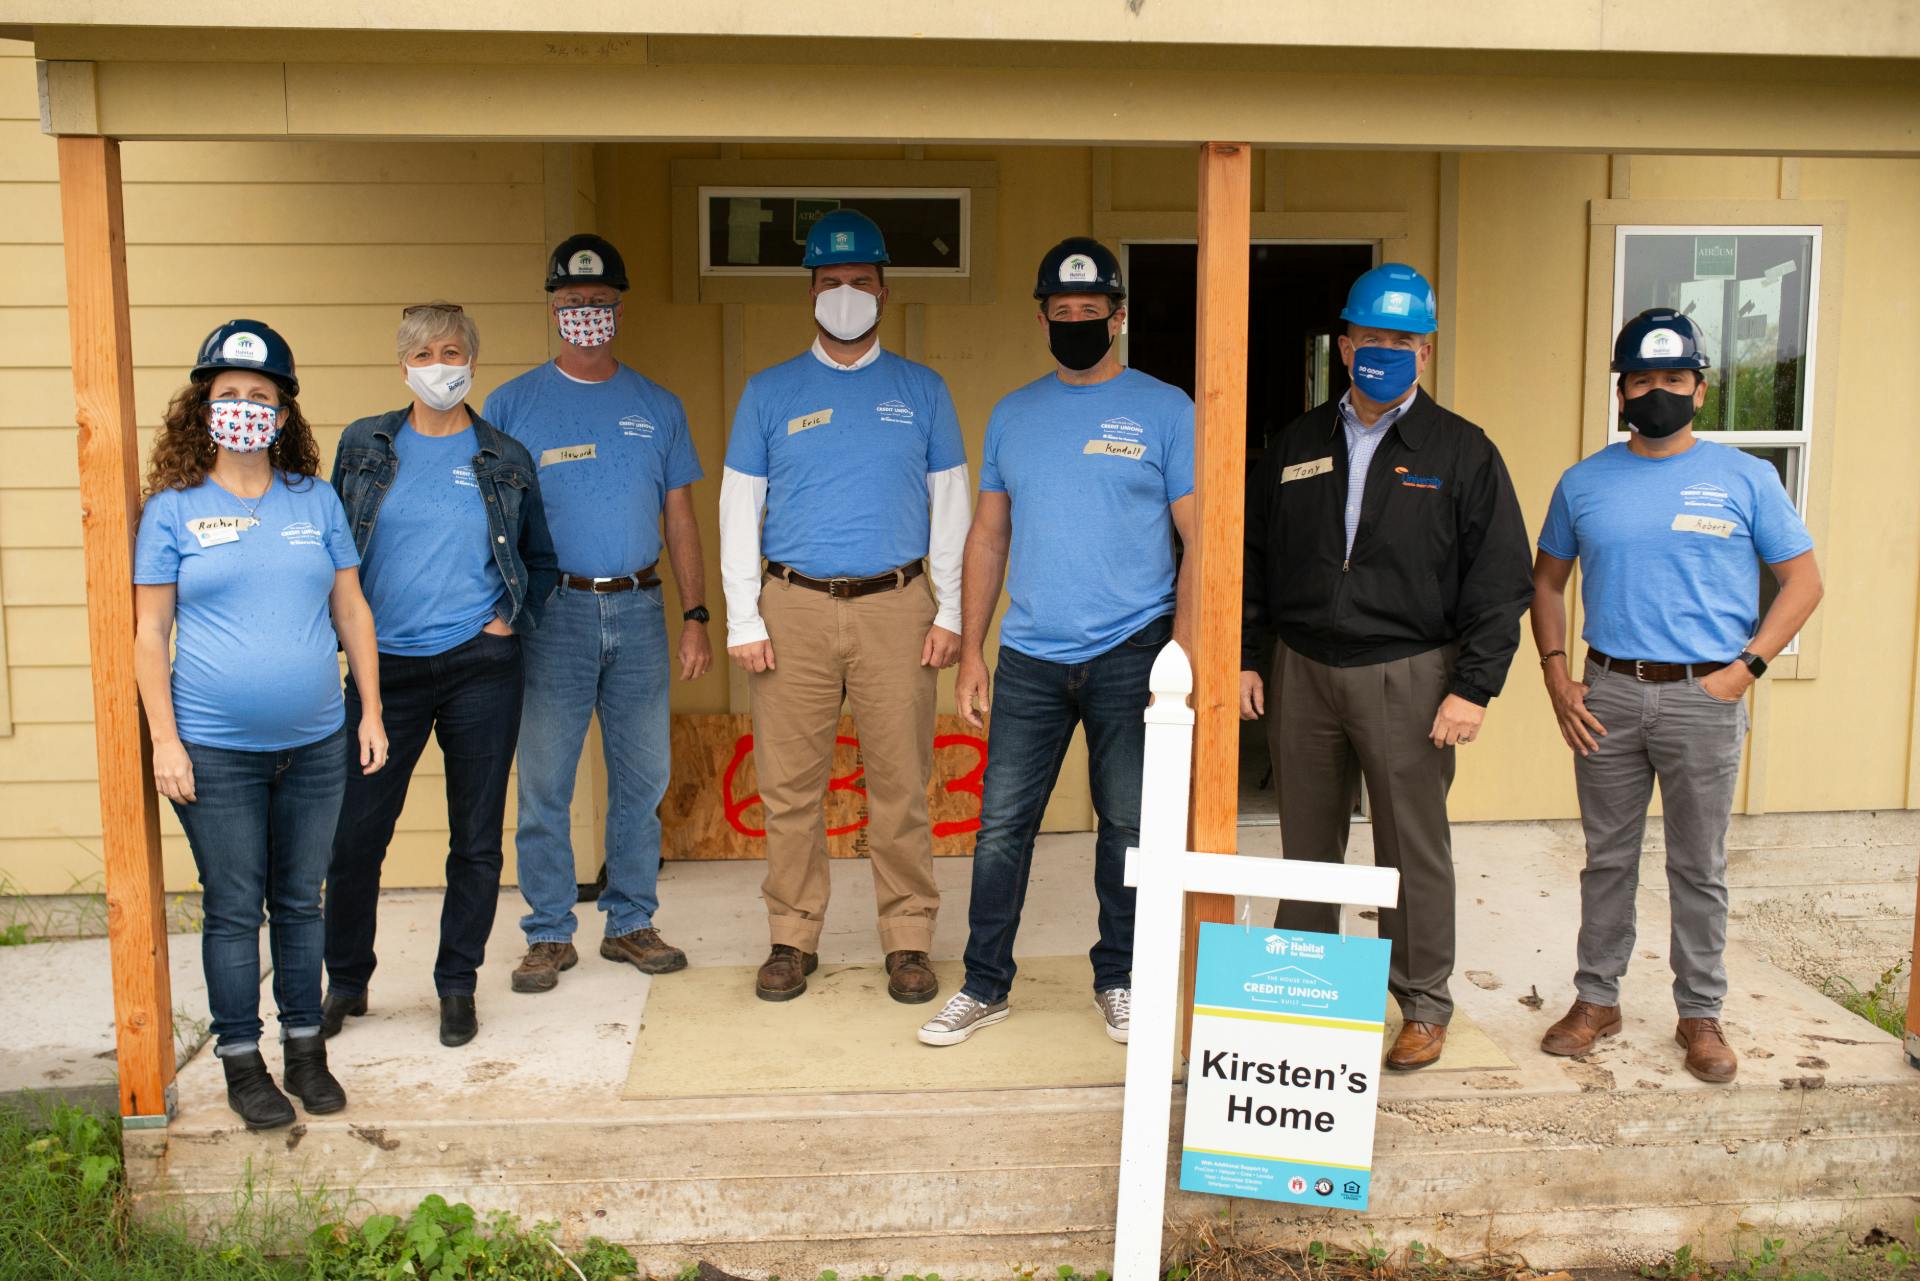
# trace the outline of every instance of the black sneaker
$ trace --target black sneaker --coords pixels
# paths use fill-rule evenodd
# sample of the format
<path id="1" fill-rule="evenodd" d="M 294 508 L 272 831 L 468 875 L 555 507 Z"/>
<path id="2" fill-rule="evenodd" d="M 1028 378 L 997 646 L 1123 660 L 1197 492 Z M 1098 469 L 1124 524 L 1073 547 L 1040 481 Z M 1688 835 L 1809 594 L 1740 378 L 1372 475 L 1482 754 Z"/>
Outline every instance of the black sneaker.
<path id="1" fill-rule="evenodd" d="M 241 1116 L 248 1130 L 272 1129 L 289 1124 L 295 1119 L 295 1109 L 272 1080 L 260 1052 L 256 1049 L 239 1054 L 219 1056 L 227 1082 L 229 1107 Z"/>
<path id="2" fill-rule="evenodd" d="M 475 1000 L 472 995 L 440 997 L 440 1024 L 439 1039 L 444 1046 L 455 1047 L 466 1044 L 474 1038 L 478 1027 Z"/>

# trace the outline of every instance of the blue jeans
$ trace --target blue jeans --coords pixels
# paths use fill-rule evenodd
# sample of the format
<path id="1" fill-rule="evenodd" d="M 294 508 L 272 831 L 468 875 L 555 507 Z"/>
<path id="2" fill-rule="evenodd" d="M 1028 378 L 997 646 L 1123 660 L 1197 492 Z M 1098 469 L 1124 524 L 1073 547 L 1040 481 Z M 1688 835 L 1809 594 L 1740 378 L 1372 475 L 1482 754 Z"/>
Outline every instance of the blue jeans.
<path id="1" fill-rule="evenodd" d="M 377 963 L 375 944 L 381 870 L 416 764 L 431 734 L 442 747 L 450 838 L 434 979 L 438 996 L 473 995 L 497 908 L 503 859 L 502 839 L 507 786 L 519 724 L 522 672 L 521 639 L 484 633 L 432 657 L 380 654 L 380 689 L 390 750 L 387 765 L 372 775 L 363 774 L 351 739 L 340 754 L 347 790 L 327 880 L 326 957 L 330 992 L 348 998 L 365 992 Z M 362 714 L 357 690 L 348 682 L 347 709 L 351 724 Z"/>
<path id="2" fill-rule="evenodd" d="M 561 586 L 547 602 L 539 629 L 527 636 L 523 730 L 519 747 L 517 860 L 520 889 L 529 909 L 519 922 L 529 944 L 570 941 L 576 929 L 577 878 L 571 838 L 570 809 L 577 770 L 591 717 L 599 713 L 609 794 L 605 829 L 607 885 L 597 900 L 610 939 L 651 927 L 658 902 L 661 826 L 657 813 L 670 773 L 669 658 L 660 587 L 600 595 Z"/>
<path id="3" fill-rule="evenodd" d="M 1124 884 L 1125 850 L 1138 842 L 1145 710 L 1150 698 L 1149 677 L 1153 662 L 1173 632 L 1170 614 L 1148 625 L 1113 649 L 1084 663 L 1064 664 L 1037 659 L 1001 646 L 994 685 L 980 828 L 974 854 L 964 992 L 988 1004 L 1006 999 L 1015 976 L 1014 944 L 1029 881 L 1035 837 L 1077 723 L 1085 726 L 1092 798 L 1098 818 L 1094 880 L 1099 909 L 1099 939 L 1090 952 L 1095 991 L 1131 987 L 1135 892 Z"/>
<path id="4" fill-rule="evenodd" d="M 212 1017 L 211 1030 L 220 1046 L 246 1046 L 261 1037 L 259 928 L 268 917 L 274 998 L 283 1032 L 320 1026 L 323 941 L 321 891 L 345 783 L 339 764 L 345 728 L 318 742 L 282 751 L 239 751 L 185 743 L 193 767 L 195 802 L 172 805 L 187 835 L 203 889 L 202 957 Z"/>

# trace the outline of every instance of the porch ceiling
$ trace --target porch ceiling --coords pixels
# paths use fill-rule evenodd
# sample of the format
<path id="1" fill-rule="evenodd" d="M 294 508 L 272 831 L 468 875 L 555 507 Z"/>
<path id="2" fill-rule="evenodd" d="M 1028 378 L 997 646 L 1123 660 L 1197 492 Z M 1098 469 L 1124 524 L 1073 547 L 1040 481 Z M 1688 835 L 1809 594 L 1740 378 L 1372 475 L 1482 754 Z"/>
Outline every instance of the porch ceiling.
<path id="1" fill-rule="evenodd" d="M 1062 47 L 1010 42 L 586 36 L 468 33 L 179 30 L 60 26 L 35 31 L 36 52 L 48 63 L 45 121 L 53 132 L 108 134 L 127 139 L 328 138 L 1161 143 L 1228 137 L 1273 146 L 1888 156 L 1920 155 L 1920 69 L 1910 60 L 1561 52 L 1517 56 L 1491 51 L 1228 48 L 1104 43 L 1073 47 L 1068 75 Z"/>

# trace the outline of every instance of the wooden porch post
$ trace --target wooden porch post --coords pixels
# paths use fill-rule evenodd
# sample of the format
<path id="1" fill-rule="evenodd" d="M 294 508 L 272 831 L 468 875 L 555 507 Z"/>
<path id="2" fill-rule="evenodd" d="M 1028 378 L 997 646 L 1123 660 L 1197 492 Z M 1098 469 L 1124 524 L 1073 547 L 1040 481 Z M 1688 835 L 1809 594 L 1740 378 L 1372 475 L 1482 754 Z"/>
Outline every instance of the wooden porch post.
<path id="1" fill-rule="evenodd" d="M 1186 547 L 1186 555 L 1198 557 L 1193 703 L 1196 715 L 1189 849 L 1217 853 L 1237 853 L 1240 632 L 1246 442 L 1250 221 L 1250 145 L 1209 142 L 1199 151 L 1195 468 L 1200 534 L 1198 547 Z M 1182 986 L 1183 1052 L 1190 1032 L 1199 922 L 1233 920 L 1232 896 L 1196 893 L 1187 902 Z"/>
<path id="2" fill-rule="evenodd" d="M 76 393 L 85 575 L 121 1110 L 129 1125 L 164 1125 L 171 1108 L 174 1055 L 157 803 L 151 772 L 151 748 L 138 701 L 133 668 L 132 548 L 138 520 L 138 453 L 118 141 L 100 136 L 60 136 L 58 150 L 73 375 Z"/>

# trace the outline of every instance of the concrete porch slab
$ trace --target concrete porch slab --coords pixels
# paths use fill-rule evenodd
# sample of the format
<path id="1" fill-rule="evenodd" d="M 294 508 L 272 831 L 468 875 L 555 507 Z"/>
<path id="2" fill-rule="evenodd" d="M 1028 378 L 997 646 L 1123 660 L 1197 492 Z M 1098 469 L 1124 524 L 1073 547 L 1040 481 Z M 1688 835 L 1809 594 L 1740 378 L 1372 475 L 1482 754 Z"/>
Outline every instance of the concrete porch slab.
<path id="1" fill-rule="evenodd" d="M 589 908 L 581 963 L 553 994 L 519 998 L 506 989 L 518 945 L 506 897 L 482 981 L 480 1038 L 457 1051 L 436 1044 L 430 979 L 436 896 L 391 895 L 384 904 L 374 1011 L 333 1042 L 335 1066 L 353 1098 L 347 1112 L 266 1135 L 248 1135 L 225 1106 L 217 1065 L 203 1052 L 181 1073 L 179 1117 L 167 1131 L 129 1135 L 130 1171 L 143 1204 L 217 1215 L 250 1164 L 255 1181 L 350 1190 L 366 1208 L 403 1211 L 430 1191 L 628 1243 L 657 1272 L 700 1257 L 730 1269 L 804 1275 L 803 1269 L 998 1275 L 1011 1261 L 1105 1267 L 1110 1257 L 1122 1095 L 1117 1087 L 852 1093 L 634 1101 L 619 1098 L 635 1031 L 653 980 L 599 959 Z M 1641 938 L 1625 989 L 1626 1030 L 1583 1061 L 1539 1054 L 1538 1037 L 1570 1000 L 1579 841 L 1564 824 L 1464 826 L 1457 831 L 1461 956 L 1454 999 L 1513 1066 L 1386 1076 L 1377 1138 L 1373 1212 L 1365 1216 L 1234 1202 L 1243 1227 L 1293 1237 L 1419 1239 L 1456 1253 L 1502 1245 L 1545 1267 L 1622 1264 L 1689 1244 L 1723 1256 L 1734 1225 L 1909 1232 L 1920 1203 L 1920 1073 L 1906 1067 L 1899 1044 L 1762 959 L 1736 929 L 1725 1023 L 1744 1063 L 1736 1084 L 1712 1088 L 1688 1077 L 1673 1038 L 1663 874 L 1650 854 L 1640 904 Z M 676 864 L 667 870 L 661 928 L 701 966 L 752 965 L 765 951 L 753 864 Z M 1021 944 L 1035 954 L 1074 953 L 1092 941 L 1091 837 L 1043 837 Z M 834 866 L 838 902 L 822 947 L 823 964 L 877 958 L 865 864 Z M 967 861 L 941 860 L 946 902 L 935 954 L 956 956 L 964 928 Z M 1226 1202 L 1176 1194 L 1171 1216 L 1214 1215 Z M 1271 852 L 1277 832 L 1243 831 L 1250 853 Z M 741 1042 L 731 1053 L 778 1055 L 784 1047 Z"/>

